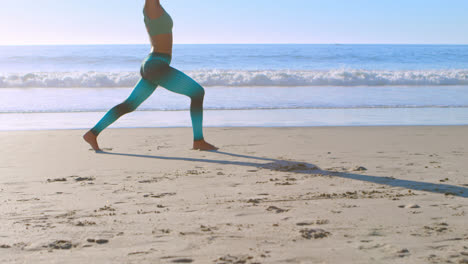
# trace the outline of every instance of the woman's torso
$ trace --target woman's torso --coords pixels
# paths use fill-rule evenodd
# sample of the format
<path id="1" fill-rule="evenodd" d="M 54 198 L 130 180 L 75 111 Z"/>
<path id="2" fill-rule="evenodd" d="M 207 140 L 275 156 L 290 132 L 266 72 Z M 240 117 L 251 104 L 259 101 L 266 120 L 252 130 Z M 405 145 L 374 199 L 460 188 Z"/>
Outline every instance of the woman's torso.
<path id="1" fill-rule="evenodd" d="M 168 13 L 159 5 L 156 9 L 148 10 L 143 9 L 145 24 L 151 41 L 152 47 L 152 52 L 158 52 L 172 55 L 173 38 L 172 33 L 172 28 L 173 24 L 172 19 Z"/>

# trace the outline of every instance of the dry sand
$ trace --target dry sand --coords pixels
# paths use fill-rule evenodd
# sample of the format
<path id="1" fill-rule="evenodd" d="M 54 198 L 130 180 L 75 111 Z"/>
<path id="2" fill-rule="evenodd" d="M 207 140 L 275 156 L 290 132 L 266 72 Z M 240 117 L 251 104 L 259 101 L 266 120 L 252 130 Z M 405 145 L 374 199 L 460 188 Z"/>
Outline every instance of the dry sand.
<path id="1" fill-rule="evenodd" d="M 81 138 L 84 130 L 0 132 L 0 263 L 310 263 L 468 263 L 468 126 L 411 126 L 405 127 L 320 127 L 298 128 L 205 128 L 205 135 L 208 141 L 221 148 L 218 152 L 191 151 L 191 128 L 108 129 L 100 135 L 100 144 L 107 152 L 95 154 Z"/>

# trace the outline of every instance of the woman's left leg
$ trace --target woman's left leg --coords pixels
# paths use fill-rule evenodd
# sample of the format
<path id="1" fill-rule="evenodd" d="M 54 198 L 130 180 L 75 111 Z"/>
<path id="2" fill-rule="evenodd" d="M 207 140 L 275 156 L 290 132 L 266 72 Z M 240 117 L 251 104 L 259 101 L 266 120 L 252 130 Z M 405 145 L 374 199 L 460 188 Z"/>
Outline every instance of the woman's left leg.
<path id="1" fill-rule="evenodd" d="M 141 78 L 130 95 L 124 102 L 115 106 L 107 112 L 101 120 L 91 129 L 83 136 L 84 140 L 89 143 L 92 147 L 96 151 L 100 150 L 99 146 L 97 142 L 97 136 L 106 128 L 117 120 L 117 119 L 126 114 L 133 111 L 152 94 L 157 87 L 157 85 L 149 81 Z"/>
<path id="2" fill-rule="evenodd" d="M 141 103 L 142 103 L 154 92 L 158 85 L 141 78 L 136 85 L 134 89 L 130 95 L 126 100 L 110 109 L 106 114 L 90 131 L 97 136 L 106 128 L 113 123 L 122 116 L 128 113 L 135 111 Z"/>

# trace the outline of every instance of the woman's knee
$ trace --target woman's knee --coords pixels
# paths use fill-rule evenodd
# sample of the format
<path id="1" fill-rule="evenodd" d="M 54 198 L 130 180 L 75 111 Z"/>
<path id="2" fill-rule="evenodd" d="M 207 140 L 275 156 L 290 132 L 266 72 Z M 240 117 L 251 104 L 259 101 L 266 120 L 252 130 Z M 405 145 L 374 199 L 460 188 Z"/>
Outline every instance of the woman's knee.
<path id="1" fill-rule="evenodd" d="M 125 101 L 120 104 L 118 104 L 115 108 L 119 116 L 135 111 L 137 107 L 135 105 L 130 103 L 130 102 Z"/>
<path id="2" fill-rule="evenodd" d="M 194 88 L 190 97 L 193 99 L 203 99 L 205 94 L 205 90 L 204 89 L 201 85 L 197 84 Z"/>

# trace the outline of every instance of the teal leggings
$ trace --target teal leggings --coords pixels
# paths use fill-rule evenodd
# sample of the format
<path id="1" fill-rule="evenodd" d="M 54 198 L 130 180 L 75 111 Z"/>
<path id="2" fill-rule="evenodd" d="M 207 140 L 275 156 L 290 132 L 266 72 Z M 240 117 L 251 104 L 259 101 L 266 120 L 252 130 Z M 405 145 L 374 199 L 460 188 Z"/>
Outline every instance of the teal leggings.
<path id="1" fill-rule="evenodd" d="M 202 123 L 203 121 L 203 110 L 204 88 L 191 78 L 182 72 L 170 66 L 171 59 L 171 55 L 162 53 L 152 52 L 145 60 L 142 65 L 140 70 L 142 77 L 139 81 L 130 95 L 126 100 L 110 109 L 105 115 L 90 131 L 97 136 L 97 135 L 123 115 L 133 111 L 151 95 L 159 85 L 173 92 L 189 96 L 191 100 L 190 112 L 193 130 L 194 140 L 199 140 L 203 139 Z"/>

